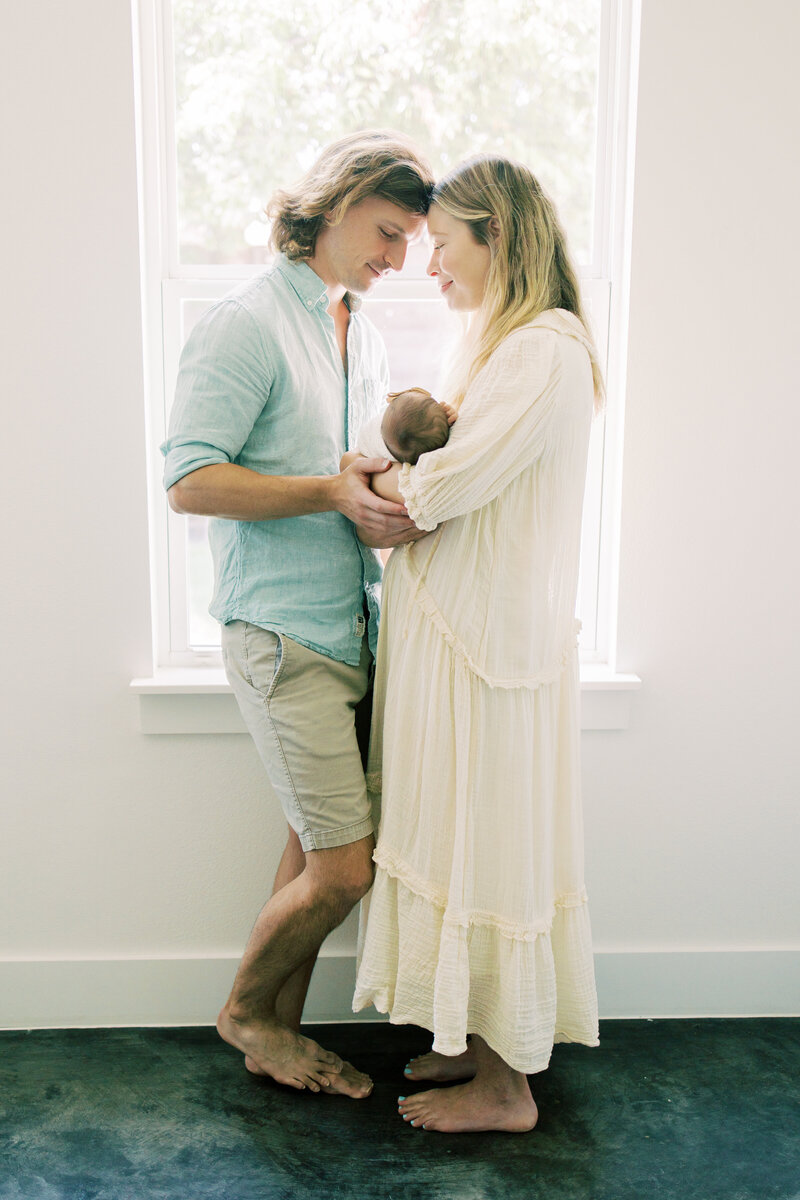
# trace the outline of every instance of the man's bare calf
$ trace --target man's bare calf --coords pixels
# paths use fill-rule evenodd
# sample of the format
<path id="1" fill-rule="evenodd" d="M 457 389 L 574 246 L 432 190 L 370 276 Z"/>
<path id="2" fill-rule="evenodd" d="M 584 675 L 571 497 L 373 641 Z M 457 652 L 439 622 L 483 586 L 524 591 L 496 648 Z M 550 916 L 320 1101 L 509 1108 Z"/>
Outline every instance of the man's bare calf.
<path id="1" fill-rule="evenodd" d="M 288 1086 L 364 1098 L 373 1089 L 370 1078 L 299 1032 L 302 1007 L 313 967 L 321 943 L 368 890 L 372 880 L 371 854 L 375 842 L 371 836 L 346 846 L 304 854 L 292 830 L 277 875 L 273 895 L 261 911 L 249 939 L 230 996 L 218 1018 L 217 1027 L 222 1038 L 244 1053 L 246 1067 L 254 1074 L 267 1075 Z"/>

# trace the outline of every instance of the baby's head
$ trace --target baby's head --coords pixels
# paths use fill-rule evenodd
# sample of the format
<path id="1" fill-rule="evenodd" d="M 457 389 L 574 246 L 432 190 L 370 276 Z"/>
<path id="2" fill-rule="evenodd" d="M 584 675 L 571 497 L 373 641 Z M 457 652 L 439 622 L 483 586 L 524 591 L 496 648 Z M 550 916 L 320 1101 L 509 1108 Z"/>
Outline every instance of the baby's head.
<path id="1" fill-rule="evenodd" d="M 389 452 L 398 461 L 415 465 L 421 454 L 440 448 L 448 441 L 450 427 L 445 410 L 424 388 L 414 387 L 388 396 L 389 402 L 381 424 L 381 434 Z"/>

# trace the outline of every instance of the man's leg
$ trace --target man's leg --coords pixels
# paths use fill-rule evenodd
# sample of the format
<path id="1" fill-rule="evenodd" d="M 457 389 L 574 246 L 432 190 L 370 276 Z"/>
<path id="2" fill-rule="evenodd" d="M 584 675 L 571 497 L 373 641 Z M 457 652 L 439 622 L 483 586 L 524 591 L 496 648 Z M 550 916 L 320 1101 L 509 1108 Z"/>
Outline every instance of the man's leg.
<path id="1" fill-rule="evenodd" d="M 217 1027 L 222 1037 L 246 1055 L 250 1068 L 296 1088 L 337 1091 L 358 1098 L 369 1094 L 372 1081 L 286 1024 L 278 1012 L 278 997 L 293 976 L 308 969 L 308 959 L 313 959 L 326 935 L 341 922 L 371 885 L 373 837 L 345 845 L 306 853 L 305 869 L 276 891 L 261 911 L 249 939 L 230 996 L 219 1017 Z M 290 849 L 280 864 L 289 876 L 294 857 Z M 292 987 L 284 999 L 291 1003 Z"/>
<path id="2" fill-rule="evenodd" d="M 288 978 L 278 994 L 275 1006 L 277 1018 L 289 1028 L 299 1032 L 304 1004 L 317 955 L 315 952 Z M 305 855 L 296 832 L 288 825 L 288 840 L 275 877 L 272 894 L 274 895 L 304 871 L 306 864 Z"/>
<path id="3" fill-rule="evenodd" d="M 316 955 L 325 936 L 339 924 L 372 883 L 372 822 L 353 716 L 368 690 L 370 653 L 364 642 L 357 667 L 328 658 L 286 637 L 245 622 L 233 622 L 223 628 L 223 656 L 229 681 L 293 831 L 280 865 L 274 893 L 261 912 L 249 939 L 230 997 L 217 1022 L 221 1035 L 245 1054 L 247 1068 L 295 1087 L 365 1096 L 371 1088 L 370 1080 L 298 1032 L 303 1002 Z"/>

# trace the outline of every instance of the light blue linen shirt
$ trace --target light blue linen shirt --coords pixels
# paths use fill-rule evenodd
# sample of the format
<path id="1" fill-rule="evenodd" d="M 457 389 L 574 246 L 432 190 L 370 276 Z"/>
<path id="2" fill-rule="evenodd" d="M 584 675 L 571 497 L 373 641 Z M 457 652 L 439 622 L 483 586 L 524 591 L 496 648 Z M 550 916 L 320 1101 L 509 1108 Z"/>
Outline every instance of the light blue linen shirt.
<path id="1" fill-rule="evenodd" d="M 166 459 L 164 482 L 166 489 L 197 468 L 229 461 L 263 474 L 305 476 L 338 474 L 341 453 L 355 446 L 360 424 L 376 414 L 390 386 L 385 348 L 377 329 L 357 310 L 361 302 L 353 295 L 346 297 L 351 312 L 347 340 L 348 376 L 344 371 L 324 283 L 307 264 L 279 255 L 272 267 L 212 306 L 193 329 L 182 354 L 167 442 L 160 447 Z M 360 544 L 353 523 L 336 511 L 263 521 L 209 520 L 209 538 L 215 567 L 215 587 L 209 613 L 224 624 L 237 618 L 279 632 L 333 659 L 354 665 L 359 662 L 367 604 L 370 647 L 376 651 L 381 568 L 378 553 Z"/>

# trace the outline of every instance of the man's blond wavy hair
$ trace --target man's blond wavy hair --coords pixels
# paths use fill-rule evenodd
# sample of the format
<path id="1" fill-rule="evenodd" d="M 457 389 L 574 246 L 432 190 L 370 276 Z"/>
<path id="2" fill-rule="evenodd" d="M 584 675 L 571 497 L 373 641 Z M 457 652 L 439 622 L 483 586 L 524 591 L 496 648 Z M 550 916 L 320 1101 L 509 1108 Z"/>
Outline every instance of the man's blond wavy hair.
<path id="1" fill-rule="evenodd" d="M 430 201 L 451 216 L 467 223 L 476 241 L 489 247 L 491 256 L 484 297 L 468 334 L 467 349 L 454 376 L 449 402 L 458 407 L 473 379 L 506 337 L 549 309 L 562 308 L 578 317 L 594 349 L 593 336 L 582 306 L 577 277 L 554 206 L 530 170 L 521 164 L 498 156 L 479 155 L 459 165 L 436 185 Z M 592 364 L 596 410 L 602 406 L 605 394 L 604 382 L 595 351 Z"/>
<path id="2" fill-rule="evenodd" d="M 306 174 L 293 188 L 275 191 L 265 211 L 272 222 L 270 245 L 293 261 L 308 258 L 314 255 L 318 235 L 324 224 L 336 225 L 341 221 L 350 207 L 371 196 L 380 196 L 412 214 L 426 215 L 434 182 L 430 167 L 410 141 L 400 134 L 386 131 L 358 131 L 329 145 Z"/>

